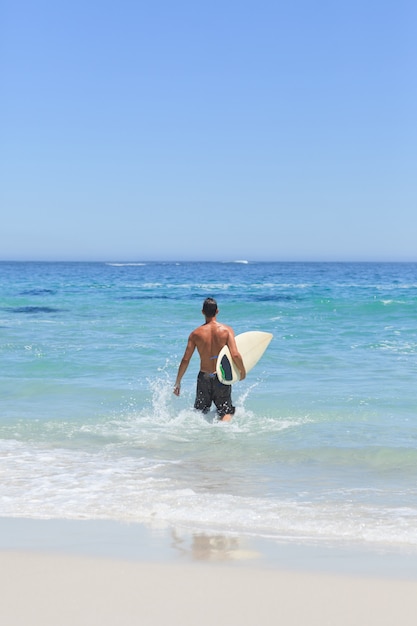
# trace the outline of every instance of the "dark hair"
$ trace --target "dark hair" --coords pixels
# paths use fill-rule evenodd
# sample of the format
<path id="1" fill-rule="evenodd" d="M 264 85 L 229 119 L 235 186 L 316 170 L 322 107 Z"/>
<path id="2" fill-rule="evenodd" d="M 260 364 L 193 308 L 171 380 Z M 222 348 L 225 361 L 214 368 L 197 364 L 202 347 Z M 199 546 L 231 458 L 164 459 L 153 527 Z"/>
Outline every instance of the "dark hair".
<path id="1" fill-rule="evenodd" d="M 209 297 L 204 301 L 202 310 L 205 316 L 209 318 L 215 317 L 215 316 L 217 312 L 217 303 L 215 299 Z"/>

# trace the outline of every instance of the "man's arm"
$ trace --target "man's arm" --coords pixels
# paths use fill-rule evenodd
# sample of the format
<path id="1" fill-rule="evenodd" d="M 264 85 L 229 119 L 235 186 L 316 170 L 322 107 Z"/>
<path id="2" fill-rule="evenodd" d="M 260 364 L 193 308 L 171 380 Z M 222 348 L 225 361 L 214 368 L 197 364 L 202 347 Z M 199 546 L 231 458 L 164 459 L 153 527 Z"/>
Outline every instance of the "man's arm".
<path id="1" fill-rule="evenodd" d="M 246 376 L 246 371 L 243 362 L 243 360 L 238 350 L 235 339 L 233 331 L 229 331 L 229 336 L 227 344 L 233 361 L 237 367 L 240 373 L 240 380 L 243 380 Z"/>
<path id="2" fill-rule="evenodd" d="M 182 359 L 179 366 L 176 380 L 173 393 L 178 396 L 180 395 L 181 381 L 188 367 L 191 358 L 194 352 L 196 345 L 193 338 L 193 333 L 189 337 L 185 351 Z"/>

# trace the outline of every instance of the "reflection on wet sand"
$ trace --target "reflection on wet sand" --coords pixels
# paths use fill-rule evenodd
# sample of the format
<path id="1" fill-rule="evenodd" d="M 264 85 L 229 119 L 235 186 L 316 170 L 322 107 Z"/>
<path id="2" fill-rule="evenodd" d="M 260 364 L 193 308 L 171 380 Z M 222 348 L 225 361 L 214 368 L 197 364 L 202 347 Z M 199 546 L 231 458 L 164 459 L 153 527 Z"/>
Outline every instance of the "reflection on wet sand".
<path id="1" fill-rule="evenodd" d="M 201 533 L 183 536 L 174 528 L 171 532 L 173 542 L 172 546 L 184 556 L 189 557 L 195 561 L 232 561 L 259 558 L 261 554 L 252 550 L 242 548 L 240 539 L 236 537 L 229 537 L 222 535 L 210 535 Z"/>

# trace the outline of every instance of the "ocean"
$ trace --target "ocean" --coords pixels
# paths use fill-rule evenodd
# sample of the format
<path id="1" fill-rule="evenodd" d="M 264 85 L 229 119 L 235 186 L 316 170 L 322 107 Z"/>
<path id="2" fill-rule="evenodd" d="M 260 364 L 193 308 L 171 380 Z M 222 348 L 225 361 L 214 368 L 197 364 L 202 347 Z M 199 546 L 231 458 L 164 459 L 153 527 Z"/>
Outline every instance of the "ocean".
<path id="1" fill-rule="evenodd" d="M 228 537 L 264 538 L 288 543 L 352 545 L 411 552 L 417 551 L 417 263 L 257 263 L 238 261 L 234 262 L 52 263 L 0 262 L 0 355 L 1 359 L 0 462 L 0 516 L 12 518 L 110 520 L 141 523 L 154 530 L 163 528 Z M 239 333 L 254 329 L 272 332 L 275 336 L 258 365 L 231 389 L 237 413 L 231 423 L 218 422 L 214 411 L 204 416 L 193 409 L 198 362 L 196 353 L 183 379 L 181 397 L 173 396 L 174 379 L 190 332 L 204 321 L 200 310 L 207 295 L 218 299 L 219 319 Z"/>

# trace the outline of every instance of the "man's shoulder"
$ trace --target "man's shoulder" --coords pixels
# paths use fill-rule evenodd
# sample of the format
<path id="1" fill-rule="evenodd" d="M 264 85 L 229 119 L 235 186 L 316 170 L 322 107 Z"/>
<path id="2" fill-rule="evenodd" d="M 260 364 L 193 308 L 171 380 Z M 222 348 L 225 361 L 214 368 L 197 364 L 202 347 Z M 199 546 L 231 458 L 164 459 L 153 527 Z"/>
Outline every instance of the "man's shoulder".
<path id="1" fill-rule="evenodd" d="M 221 323 L 219 323 L 219 330 L 222 331 L 226 331 L 233 334 L 234 333 L 233 328 L 225 324 Z"/>
<path id="2" fill-rule="evenodd" d="M 201 336 L 204 332 L 204 325 L 201 325 L 193 330 L 190 335 L 190 337 L 191 339 L 195 337 Z"/>

